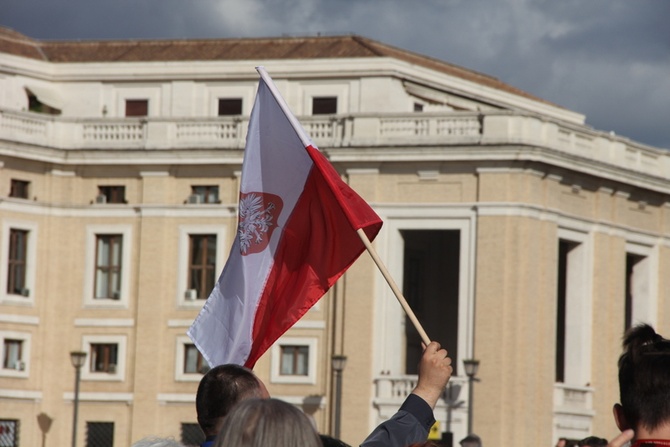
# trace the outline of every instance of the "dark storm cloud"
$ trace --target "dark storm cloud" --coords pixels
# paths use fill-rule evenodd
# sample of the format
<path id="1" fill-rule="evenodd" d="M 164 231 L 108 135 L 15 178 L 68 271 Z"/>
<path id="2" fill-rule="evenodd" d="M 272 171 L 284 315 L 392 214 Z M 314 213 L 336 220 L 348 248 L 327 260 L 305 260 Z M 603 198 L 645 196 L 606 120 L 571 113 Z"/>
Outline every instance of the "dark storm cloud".
<path id="1" fill-rule="evenodd" d="M 593 11 L 588 15 L 577 15 L 573 12 L 564 18 L 573 24 L 570 32 L 554 38 L 548 38 L 545 43 L 551 48 L 563 54 L 574 54 L 589 59 L 594 57 L 620 59 L 627 57 L 637 60 L 645 60 L 653 62 L 662 59 L 668 60 L 670 56 L 670 28 L 667 23 L 670 12 L 670 2 L 656 1 L 626 2 L 615 2 L 609 8 L 600 2 L 596 2 L 602 9 Z M 553 8 L 545 11 L 548 16 L 553 12 Z M 658 5 L 650 8 L 649 5 Z"/>
<path id="2" fill-rule="evenodd" d="M 601 130 L 610 131 L 650 145 L 670 148 L 670 79 L 670 27 L 665 23 L 670 15 L 670 1 L 658 0 L 355 0 L 0 0 L 0 23 L 37 39 L 84 39 L 240 37 L 355 33 L 485 73 L 562 106 L 586 114 L 588 123 Z"/>

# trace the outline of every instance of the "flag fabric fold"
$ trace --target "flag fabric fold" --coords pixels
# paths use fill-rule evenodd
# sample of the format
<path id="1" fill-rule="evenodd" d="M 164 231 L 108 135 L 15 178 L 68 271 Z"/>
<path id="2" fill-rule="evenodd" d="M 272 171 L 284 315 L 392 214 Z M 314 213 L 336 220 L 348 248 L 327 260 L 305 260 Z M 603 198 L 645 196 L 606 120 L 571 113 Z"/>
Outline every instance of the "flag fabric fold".
<path id="1" fill-rule="evenodd" d="M 250 120 L 241 179 L 238 226 L 226 266 L 203 308 L 189 329 L 188 334 L 211 367 L 231 362 L 252 367 L 261 355 L 308 311 L 355 261 L 365 248 L 356 231 L 362 228 L 371 241 L 381 229 L 382 221 L 366 202 L 346 184 L 321 152 L 311 142 L 276 90 L 268 75 L 261 77 Z"/>

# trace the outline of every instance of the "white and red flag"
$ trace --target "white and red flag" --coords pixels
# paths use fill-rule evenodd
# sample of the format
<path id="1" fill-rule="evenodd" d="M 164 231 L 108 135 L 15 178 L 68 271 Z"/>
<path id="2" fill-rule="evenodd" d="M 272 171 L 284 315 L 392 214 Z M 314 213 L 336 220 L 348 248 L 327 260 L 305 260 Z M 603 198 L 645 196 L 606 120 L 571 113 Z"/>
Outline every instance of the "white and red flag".
<path id="1" fill-rule="evenodd" d="M 297 120 L 291 113 L 266 72 L 259 67 L 261 78 L 250 120 L 241 177 L 238 230 L 225 268 L 200 313 L 188 331 L 189 336 L 211 366 L 235 362 L 252 368 L 261 355 L 311 308 L 353 263 L 366 247 L 356 232 L 361 228 L 371 241 L 381 228 L 382 221 L 366 202 L 347 185 L 318 149 L 312 144 Z"/>

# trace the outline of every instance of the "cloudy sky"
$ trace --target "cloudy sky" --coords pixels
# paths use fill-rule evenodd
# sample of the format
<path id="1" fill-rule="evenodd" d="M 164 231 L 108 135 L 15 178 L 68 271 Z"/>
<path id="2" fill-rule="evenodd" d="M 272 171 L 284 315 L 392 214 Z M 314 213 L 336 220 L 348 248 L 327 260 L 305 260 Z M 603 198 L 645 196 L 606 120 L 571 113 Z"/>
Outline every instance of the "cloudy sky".
<path id="1" fill-rule="evenodd" d="M 652 146 L 670 150 L 670 0 L 0 0 L 0 24 L 37 39 L 199 38 L 324 35 L 357 34 L 488 74 L 545 99 L 586 115 L 588 124 L 600 130 L 609 131 Z"/>

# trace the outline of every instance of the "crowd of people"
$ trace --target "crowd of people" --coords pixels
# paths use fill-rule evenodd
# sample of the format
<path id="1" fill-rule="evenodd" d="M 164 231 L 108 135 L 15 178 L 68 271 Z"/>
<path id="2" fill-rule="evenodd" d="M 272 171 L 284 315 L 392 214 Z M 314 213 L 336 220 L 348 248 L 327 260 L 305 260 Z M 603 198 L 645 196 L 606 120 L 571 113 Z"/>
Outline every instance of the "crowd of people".
<path id="1" fill-rule="evenodd" d="M 250 370 L 241 366 L 229 364 L 215 367 L 202 377 L 196 396 L 196 409 L 198 422 L 207 439 L 200 447 L 258 447 L 271 445 L 275 447 L 349 447 L 344 442 L 318 433 L 306 415 L 293 405 L 271 398 L 263 382 Z M 614 406 L 614 419 L 622 434 L 608 442 L 603 438 L 592 436 L 576 442 L 562 438 L 558 440 L 557 447 L 623 447 L 632 443 L 632 447 L 655 447 L 670 446 L 670 341 L 657 334 L 651 326 L 643 324 L 630 329 L 624 337 L 622 354 L 618 362 L 619 372 L 620 402 Z M 382 423 L 361 443 L 361 447 L 425 447 L 433 445 L 427 440 L 429 429 L 435 422 L 433 411 L 452 373 L 451 360 L 436 341 L 426 347 L 420 361 L 417 385 L 392 418 Z M 146 438 L 136 443 L 132 447 L 180 447 L 180 443 L 172 439 Z M 471 434 L 459 442 L 462 447 L 482 447 L 482 441 L 477 435 Z"/>

